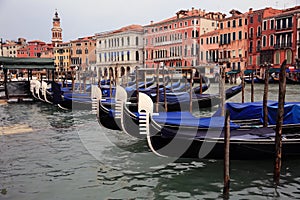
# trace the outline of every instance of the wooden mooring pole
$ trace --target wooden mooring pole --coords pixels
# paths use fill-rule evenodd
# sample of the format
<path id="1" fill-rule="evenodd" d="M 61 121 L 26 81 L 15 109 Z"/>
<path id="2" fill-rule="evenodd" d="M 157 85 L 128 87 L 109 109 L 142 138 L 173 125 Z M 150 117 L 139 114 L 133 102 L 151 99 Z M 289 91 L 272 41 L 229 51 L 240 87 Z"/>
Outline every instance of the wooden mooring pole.
<path id="1" fill-rule="evenodd" d="M 244 103 L 245 99 L 245 85 L 244 76 L 244 72 L 242 71 L 241 79 L 242 89 L 242 98 L 241 102 Z"/>
<path id="2" fill-rule="evenodd" d="M 139 96 L 138 97 L 139 94 L 139 86 L 138 82 L 139 84 L 138 80 L 139 76 L 138 75 L 138 68 L 136 65 L 135 71 L 136 75 L 135 73 L 136 77 L 136 101 L 138 104 Z"/>
<path id="3" fill-rule="evenodd" d="M 284 60 L 281 66 L 279 77 L 279 88 L 278 103 L 277 120 L 276 127 L 275 146 L 275 157 L 274 176 L 274 184 L 279 185 L 281 167 L 282 159 L 282 127 L 284 115 L 284 106 L 286 90 L 286 60 Z"/>
<path id="4" fill-rule="evenodd" d="M 251 102 L 254 102 L 254 75 L 252 70 L 251 77 Z"/>
<path id="5" fill-rule="evenodd" d="M 163 85 L 164 89 L 163 87 L 164 97 L 164 104 L 165 112 L 169 111 L 168 110 L 167 107 L 167 103 L 166 90 L 165 75 L 165 67 L 163 63 L 163 70 L 162 74 L 163 78 Z"/>
<path id="6" fill-rule="evenodd" d="M 193 93 L 192 95 L 193 89 L 192 90 L 193 78 L 193 69 L 191 69 L 190 74 L 190 84 L 189 99 L 190 97 L 189 106 L 189 110 L 192 114 L 193 102 L 193 95 L 192 97 Z"/>
<path id="7" fill-rule="evenodd" d="M 265 74 L 264 78 L 265 78 L 264 83 L 264 87 L 263 104 L 263 127 L 267 127 L 268 125 L 268 110 L 267 105 L 268 97 L 268 93 L 269 77 L 269 64 L 265 64 L 264 67 L 265 67 L 265 71 L 264 75 Z"/>
<path id="8" fill-rule="evenodd" d="M 159 65 L 157 66 L 156 79 L 156 112 L 158 112 L 159 100 Z"/>
<path id="9" fill-rule="evenodd" d="M 225 68 L 222 66 L 220 69 L 219 91 L 220 95 L 220 104 L 221 112 L 221 116 L 225 116 Z"/>
<path id="10" fill-rule="evenodd" d="M 226 112 L 225 121 L 225 125 L 224 144 L 224 183 L 223 194 L 225 199 L 227 199 L 229 198 L 230 182 L 230 114 L 228 110 Z"/>

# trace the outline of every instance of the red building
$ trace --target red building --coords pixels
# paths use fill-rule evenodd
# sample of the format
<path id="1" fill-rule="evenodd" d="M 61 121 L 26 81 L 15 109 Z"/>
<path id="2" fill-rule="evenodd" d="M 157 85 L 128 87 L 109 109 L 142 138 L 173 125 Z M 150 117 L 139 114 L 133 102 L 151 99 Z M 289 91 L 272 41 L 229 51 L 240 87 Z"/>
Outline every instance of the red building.
<path id="1" fill-rule="evenodd" d="M 248 28 L 249 39 L 248 42 L 249 51 L 248 64 L 247 68 L 255 70 L 258 76 L 262 73 L 261 66 L 266 63 L 274 63 L 274 53 L 275 35 L 274 35 L 276 31 L 275 26 L 275 19 L 274 17 L 282 11 L 268 7 L 264 9 L 253 11 L 249 8 L 248 21 L 249 21 Z"/>
<path id="2" fill-rule="evenodd" d="M 173 66 L 177 67 L 184 66 L 195 66 L 199 65 L 199 61 L 200 41 L 199 37 L 200 35 L 217 29 L 218 21 L 219 20 L 225 17 L 225 15 L 218 13 L 211 13 L 213 12 L 206 13 L 204 10 L 191 8 L 191 10 L 181 10 L 176 13 L 176 16 L 170 18 L 156 23 L 150 22 L 152 23 L 144 27 L 145 36 L 144 34 L 145 42 L 145 67 L 157 67 L 160 62 L 162 62 L 167 66 Z"/>
<path id="3" fill-rule="evenodd" d="M 272 64 L 274 68 L 279 68 L 281 64 L 284 60 L 287 60 L 287 67 L 293 66 L 297 65 L 296 60 L 299 57 L 297 47 L 297 37 L 300 37 L 297 24 L 298 24 L 298 16 L 300 12 L 300 6 L 295 7 L 283 10 L 278 10 L 271 8 L 267 8 L 260 10 L 255 11 L 249 10 L 249 18 L 248 16 L 249 23 L 248 27 L 249 39 L 248 44 L 249 48 L 248 69 L 255 69 L 258 75 L 262 74 L 264 70 L 263 68 L 265 64 Z"/>
<path id="4" fill-rule="evenodd" d="M 298 35 L 297 25 L 298 19 L 297 19 L 300 14 L 300 6 L 299 6 L 291 8 L 287 9 L 286 9 L 280 14 L 276 15 L 275 20 L 276 28 L 275 37 L 276 42 L 274 48 L 275 48 L 274 61 L 274 66 L 276 67 L 280 67 L 280 64 L 285 60 L 287 60 L 287 66 L 295 66 L 296 64 L 296 58 L 299 58 L 299 55 L 297 55 L 297 33 Z"/>
<path id="5" fill-rule="evenodd" d="M 49 53 L 53 50 L 52 44 L 46 44 L 45 42 L 37 40 L 33 40 L 35 41 L 29 41 L 27 45 L 24 47 L 18 50 L 17 55 L 17 57 L 28 57 L 39 58 L 37 57 L 51 58 L 53 57 L 53 53 Z"/>

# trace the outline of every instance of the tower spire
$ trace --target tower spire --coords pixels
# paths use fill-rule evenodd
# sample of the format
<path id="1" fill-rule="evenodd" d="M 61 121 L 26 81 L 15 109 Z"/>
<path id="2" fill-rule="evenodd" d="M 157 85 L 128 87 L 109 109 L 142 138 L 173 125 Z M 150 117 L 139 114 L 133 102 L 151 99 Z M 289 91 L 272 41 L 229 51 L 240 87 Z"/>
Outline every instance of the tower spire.
<path id="1" fill-rule="evenodd" d="M 62 43 L 62 30 L 60 26 L 60 19 L 58 15 L 57 9 L 55 9 L 55 12 L 53 20 L 53 26 L 51 30 L 52 32 L 52 42 L 55 47 L 57 44 L 58 43 Z"/>

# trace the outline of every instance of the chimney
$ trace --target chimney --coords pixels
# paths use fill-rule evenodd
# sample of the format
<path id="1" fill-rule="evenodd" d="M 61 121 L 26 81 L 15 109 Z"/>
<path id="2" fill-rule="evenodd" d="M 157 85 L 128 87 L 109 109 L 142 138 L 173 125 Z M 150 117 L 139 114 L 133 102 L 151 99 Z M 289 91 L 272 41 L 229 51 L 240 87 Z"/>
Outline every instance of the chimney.
<path id="1" fill-rule="evenodd" d="M 151 20 L 150 22 L 151 26 L 153 24 L 153 20 Z"/>

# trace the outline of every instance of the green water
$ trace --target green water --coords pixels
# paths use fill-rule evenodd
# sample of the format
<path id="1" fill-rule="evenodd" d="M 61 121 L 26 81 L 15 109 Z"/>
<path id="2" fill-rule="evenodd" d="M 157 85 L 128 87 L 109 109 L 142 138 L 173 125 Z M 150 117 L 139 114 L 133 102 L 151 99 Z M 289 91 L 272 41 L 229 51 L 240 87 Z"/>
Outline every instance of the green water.
<path id="1" fill-rule="evenodd" d="M 99 126 L 95 116 L 89 111 L 83 111 L 65 112 L 54 106 L 39 102 L 28 104 L 16 104 L 0 105 L 0 111 L 1 127 L 23 124 L 29 125 L 33 131 L 28 133 L 2 135 L 0 127 L 0 199 L 50 199 L 160 199 L 222 199 L 223 179 L 223 161 L 218 160 L 192 160 L 188 159 L 168 160 L 153 155 L 149 150 L 145 141 L 138 141 L 129 137 L 121 132 L 108 130 Z M 231 161 L 231 178 L 230 199 L 293 199 L 300 198 L 300 160 L 283 160 L 280 184 L 276 189 L 273 184 L 273 159 L 256 161 Z M 300 101 L 298 86 L 288 85 L 286 101 Z M 271 100 L 277 100 L 278 85 L 271 85 L 269 94 Z M 256 85 L 255 90 L 255 100 L 262 100 L 263 85 Z M 247 84 L 246 93 L 246 102 L 250 97 L 250 88 Z M 238 102 L 242 99 L 240 95 L 230 100 Z M 215 85 L 212 85 L 210 90 L 214 91 Z M 209 115 L 212 111 L 206 111 L 205 115 Z"/>

